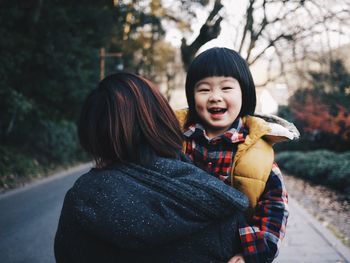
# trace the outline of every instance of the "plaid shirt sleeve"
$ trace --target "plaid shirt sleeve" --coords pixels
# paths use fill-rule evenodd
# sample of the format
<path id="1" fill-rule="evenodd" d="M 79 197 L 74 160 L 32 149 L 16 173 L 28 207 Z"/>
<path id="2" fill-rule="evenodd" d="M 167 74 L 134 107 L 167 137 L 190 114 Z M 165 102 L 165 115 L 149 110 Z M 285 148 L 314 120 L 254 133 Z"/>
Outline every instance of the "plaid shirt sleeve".
<path id="1" fill-rule="evenodd" d="M 278 254 L 280 245 L 285 235 L 287 220 L 289 214 L 288 209 L 288 195 L 283 180 L 281 172 L 275 162 L 272 169 L 264 191 L 255 209 L 251 223 L 242 222 L 239 229 L 239 232 L 243 250 L 243 255 L 246 262 L 272 262 Z"/>

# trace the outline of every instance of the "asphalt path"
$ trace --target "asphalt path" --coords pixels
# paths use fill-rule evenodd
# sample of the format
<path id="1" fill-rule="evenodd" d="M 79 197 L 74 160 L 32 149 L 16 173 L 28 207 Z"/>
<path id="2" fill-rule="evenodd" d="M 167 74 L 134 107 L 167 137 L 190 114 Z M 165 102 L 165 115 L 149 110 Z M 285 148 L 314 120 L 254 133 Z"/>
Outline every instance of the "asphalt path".
<path id="1" fill-rule="evenodd" d="M 0 195 L 0 263 L 13 263 L 20 262 L 39 263 L 43 262 L 48 263 L 54 262 L 53 242 L 65 193 L 79 176 L 89 169 L 91 165 L 87 164 L 60 173 L 52 177 L 26 187 Z M 280 254 L 275 262 L 286 263 L 293 263 L 297 262 L 308 263 L 320 262 L 329 263 L 350 263 L 350 249 L 346 247 L 328 230 L 319 222 L 314 218 L 292 198 L 290 198 L 290 219 L 288 225 L 286 238 L 282 244 Z"/>
<path id="2" fill-rule="evenodd" d="M 23 262 L 38 263 L 43 262 L 47 263 L 54 262 L 53 242 L 55 233 L 57 228 L 58 220 L 66 191 L 72 186 L 77 178 L 90 168 L 90 164 L 82 165 L 60 173 L 52 177 L 19 189 L 8 192 L 0 196 L 0 263 L 6 263 Z"/>

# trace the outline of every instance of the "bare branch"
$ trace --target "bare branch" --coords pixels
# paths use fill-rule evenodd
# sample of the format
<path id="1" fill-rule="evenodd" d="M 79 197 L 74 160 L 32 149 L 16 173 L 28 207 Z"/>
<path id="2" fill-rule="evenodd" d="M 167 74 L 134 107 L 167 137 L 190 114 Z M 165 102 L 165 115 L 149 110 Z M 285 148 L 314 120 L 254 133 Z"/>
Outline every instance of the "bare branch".
<path id="1" fill-rule="evenodd" d="M 186 70 L 187 70 L 189 64 L 193 59 L 195 55 L 201 46 L 213 39 L 218 37 L 220 33 L 221 29 L 220 24 L 223 19 L 223 17 L 219 15 L 219 11 L 222 9 L 223 5 L 221 4 L 221 0 L 216 0 L 214 6 L 207 19 L 205 24 L 202 25 L 200 32 L 196 39 L 189 45 L 187 45 L 185 39 L 182 40 L 181 50 L 183 63 Z"/>
<path id="2" fill-rule="evenodd" d="M 252 31 L 254 18 L 253 17 L 253 12 L 254 10 L 253 5 L 255 1 L 254 0 L 250 0 L 250 2 L 246 12 L 246 21 L 243 32 L 243 37 L 242 35 L 240 46 L 239 44 L 238 52 L 241 53 L 243 48 L 244 43 L 248 32 Z"/>

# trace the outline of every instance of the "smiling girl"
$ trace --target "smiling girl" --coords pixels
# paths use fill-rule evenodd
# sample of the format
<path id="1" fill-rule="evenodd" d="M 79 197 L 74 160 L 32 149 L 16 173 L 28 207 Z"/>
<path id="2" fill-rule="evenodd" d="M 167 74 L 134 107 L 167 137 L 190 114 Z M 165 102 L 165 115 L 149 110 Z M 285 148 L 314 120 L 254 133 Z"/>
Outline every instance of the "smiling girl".
<path id="1" fill-rule="evenodd" d="M 245 193 L 248 197 L 250 202 L 250 208 L 247 214 L 247 221 L 241 223 L 239 231 L 244 260 L 248 262 L 270 262 L 277 256 L 279 247 L 284 236 L 288 215 L 288 197 L 281 173 L 274 161 L 272 143 L 297 137 L 297 131 L 287 129 L 277 124 L 268 123 L 261 118 L 254 116 L 256 101 L 255 87 L 251 73 L 245 60 L 235 51 L 225 48 L 215 47 L 202 53 L 194 59 L 189 68 L 186 80 L 186 93 L 189 109 L 177 111 L 177 117 L 183 126 L 185 141 L 183 150 L 195 165 L 210 173 L 221 180 Z M 230 262 L 238 262 L 243 259 L 241 255 L 231 258 Z"/>

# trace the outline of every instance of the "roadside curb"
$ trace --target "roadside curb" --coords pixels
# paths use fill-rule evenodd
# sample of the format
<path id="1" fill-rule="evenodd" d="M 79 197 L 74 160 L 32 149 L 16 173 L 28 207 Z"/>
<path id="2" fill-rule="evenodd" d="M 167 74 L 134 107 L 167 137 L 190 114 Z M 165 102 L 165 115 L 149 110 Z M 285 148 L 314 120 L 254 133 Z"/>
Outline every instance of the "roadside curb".
<path id="1" fill-rule="evenodd" d="M 55 173 L 47 177 L 38 180 L 18 188 L 11 190 L 7 191 L 4 193 L 0 194 L 0 200 L 8 197 L 14 194 L 24 191 L 42 184 L 44 184 L 52 181 L 66 176 L 72 173 L 81 171 L 82 172 L 92 167 L 92 163 L 90 162 L 91 163 L 86 163 L 75 166 Z"/>
<path id="2" fill-rule="evenodd" d="M 293 198 L 289 197 L 289 202 L 293 204 L 294 208 L 301 214 L 303 218 L 309 222 L 311 227 L 337 252 L 344 259 L 346 263 L 350 263 L 350 249 L 345 246 L 339 239 L 335 237 L 333 233 L 328 229 L 320 222 L 313 216 Z"/>

